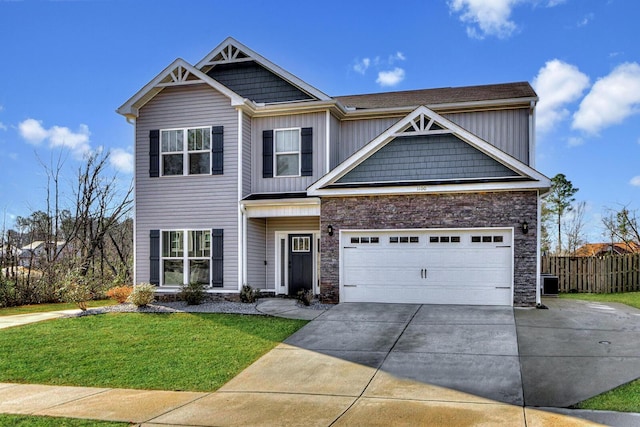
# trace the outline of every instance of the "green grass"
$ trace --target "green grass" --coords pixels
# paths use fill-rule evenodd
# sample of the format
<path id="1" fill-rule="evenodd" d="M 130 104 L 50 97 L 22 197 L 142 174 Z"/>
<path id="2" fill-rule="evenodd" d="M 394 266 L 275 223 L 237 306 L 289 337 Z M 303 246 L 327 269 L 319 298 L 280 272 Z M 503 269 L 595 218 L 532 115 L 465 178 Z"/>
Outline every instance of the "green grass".
<path id="1" fill-rule="evenodd" d="M 596 410 L 605 410 L 625 412 L 640 412 L 640 379 L 631 382 L 604 393 L 581 402 L 576 405 L 576 408 Z M 627 293 L 605 294 L 590 294 L 586 293 L 566 294 L 560 294 L 560 298 L 575 299 L 602 302 L 613 302 L 625 304 L 640 309 L 640 292 L 629 292 Z"/>
<path id="2" fill-rule="evenodd" d="M 0 308 L 0 316 L 7 316 L 25 314 L 74 309 L 79 307 L 74 303 L 52 303 L 50 304 L 42 304 L 26 305 L 15 307 Z M 95 300 L 89 301 L 88 306 L 92 308 L 118 304 L 115 300 Z"/>
<path id="3" fill-rule="evenodd" d="M 561 299 L 562 298 L 574 299 L 603 302 L 612 302 L 621 303 L 640 309 L 640 292 L 629 292 L 625 293 L 603 294 L 577 293 L 566 293 L 560 294 Z"/>
<path id="4" fill-rule="evenodd" d="M 606 410 L 622 412 L 640 412 L 640 378 L 609 391 L 581 402 L 576 407 L 581 409 L 602 410 Z"/>
<path id="5" fill-rule="evenodd" d="M 204 391 L 214 391 L 307 322 L 271 317 L 224 314 L 170 314 L 114 313 L 110 314 L 61 319 L 0 330 L 0 382 L 148 389 Z"/>
<path id="6" fill-rule="evenodd" d="M 0 426 L 25 427 L 126 427 L 130 425 L 129 423 L 111 422 L 88 420 L 64 418 L 37 416 L 14 415 L 0 414 Z"/>

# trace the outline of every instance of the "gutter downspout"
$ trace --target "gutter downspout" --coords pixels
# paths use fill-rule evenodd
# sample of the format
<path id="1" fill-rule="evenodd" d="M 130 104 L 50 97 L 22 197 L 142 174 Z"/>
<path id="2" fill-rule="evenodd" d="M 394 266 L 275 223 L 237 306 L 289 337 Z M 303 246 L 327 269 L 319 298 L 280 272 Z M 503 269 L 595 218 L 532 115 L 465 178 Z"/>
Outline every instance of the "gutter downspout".
<path id="1" fill-rule="evenodd" d="M 240 203 L 241 227 L 241 236 L 240 240 L 241 244 L 241 269 L 240 280 L 241 286 L 247 284 L 247 222 L 246 207 L 244 203 Z"/>
<path id="2" fill-rule="evenodd" d="M 542 303 L 541 300 L 541 288 L 540 290 L 541 282 L 541 227 L 542 229 L 541 220 L 541 214 L 542 202 L 540 192 L 538 189 L 537 194 L 537 217 L 536 238 L 537 242 L 536 255 L 536 306 L 540 307 Z"/>

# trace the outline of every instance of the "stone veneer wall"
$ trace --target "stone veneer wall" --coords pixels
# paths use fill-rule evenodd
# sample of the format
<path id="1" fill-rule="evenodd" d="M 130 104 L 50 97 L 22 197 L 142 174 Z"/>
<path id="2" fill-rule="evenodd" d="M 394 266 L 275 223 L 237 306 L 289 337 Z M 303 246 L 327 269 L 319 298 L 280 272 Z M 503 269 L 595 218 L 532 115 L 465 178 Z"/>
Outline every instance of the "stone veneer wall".
<path id="1" fill-rule="evenodd" d="M 533 306 L 536 302 L 537 222 L 537 191 L 532 191 L 419 195 L 337 197 L 323 197 L 321 204 L 321 275 L 320 296 L 322 301 L 328 303 L 339 303 L 339 230 L 344 229 L 449 228 L 502 227 L 514 227 L 514 306 Z M 523 234 L 520 227 L 524 220 L 529 224 L 529 234 Z M 334 236 L 329 236 L 326 232 L 328 224 L 333 226 Z"/>

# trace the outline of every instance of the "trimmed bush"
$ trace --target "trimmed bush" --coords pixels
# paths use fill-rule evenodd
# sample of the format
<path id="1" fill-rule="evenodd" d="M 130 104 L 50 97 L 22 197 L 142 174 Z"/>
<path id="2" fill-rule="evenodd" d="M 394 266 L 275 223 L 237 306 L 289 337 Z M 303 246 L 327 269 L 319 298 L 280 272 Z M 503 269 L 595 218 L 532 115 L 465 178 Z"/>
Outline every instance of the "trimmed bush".
<path id="1" fill-rule="evenodd" d="M 133 286 L 118 286 L 110 289 L 106 292 L 106 296 L 110 299 L 114 299 L 121 304 L 126 302 L 128 298 L 131 294 L 133 290 Z"/>
<path id="2" fill-rule="evenodd" d="M 154 300 L 154 295 L 156 288 L 155 286 L 149 283 L 141 283 L 134 286 L 132 292 L 128 298 L 128 301 L 135 305 L 139 307 L 143 307 L 153 302 Z"/>
<path id="3" fill-rule="evenodd" d="M 306 306 L 310 306 L 314 296 L 312 291 L 310 290 L 300 290 L 297 294 L 298 300 L 304 304 Z"/>
<path id="4" fill-rule="evenodd" d="M 249 285 L 243 285 L 243 286 L 240 293 L 240 298 L 241 302 L 246 303 L 253 303 L 258 299 L 260 295 L 260 291 L 258 289 L 254 289 Z"/>
<path id="5" fill-rule="evenodd" d="M 60 289 L 60 293 L 62 300 L 66 302 L 75 303 L 82 311 L 86 311 L 88 307 L 88 302 L 92 299 L 93 295 L 88 285 L 81 280 L 70 280 L 64 287 Z"/>
<path id="6" fill-rule="evenodd" d="M 179 297 L 189 305 L 198 305 L 202 303 L 206 295 L 205 290 L 205 283 L 193 282 L 187 285 L 183 285 L 180 292 Z"/>

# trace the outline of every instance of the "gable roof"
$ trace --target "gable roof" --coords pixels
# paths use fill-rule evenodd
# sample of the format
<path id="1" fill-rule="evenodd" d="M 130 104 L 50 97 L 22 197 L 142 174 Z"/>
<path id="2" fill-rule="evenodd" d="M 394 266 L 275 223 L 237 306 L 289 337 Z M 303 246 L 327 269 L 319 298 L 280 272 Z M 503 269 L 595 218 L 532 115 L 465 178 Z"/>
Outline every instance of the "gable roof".
<path id="1" fill-rule="evenodd" d="M 216 81 L 191 65 L 179 57 L 168 66 L 146 85 L 115 111 L 127 117 L 137 117 L 140 108 L 166 87 L 173 86 L 200 84 L 207 84 L 229 98 L 230 98 L 232 105 L 239 105 L 244 102 L 243 98 L 238 95 L 225 86 Z"/>
<path id="2" fill-rule="evenodd" d="M 517 82 L 513 83 L 457 87 L 452 87 L 418 90 L 366 94 L 358 95 L 339 96 L 333 97 L 345 106 L 357 109 L 392 108 L 412 106 L 467 103 L 513 99 L 522 101 L 529 100 L 537 101 L 537 95 L 528 82 Z"/>
<path id="3" fill-rule="evenodd" d="M 242 62 L 253 61 L 269 71 L 277 75 L 302 91 L 310 95 L 313 99 L 325 101 L 333 99 L 331 97 L 305 82 L 262 56 L 238 41 L 231 37 L 228 37 L 194 66 L 205 73 L 207 73 L 218 64 L 228 64 L 236 62 Z"/>
<path id="4" fill-rule="evenodd" d="M 425 106 L 420 106 L 370 142 L 308 188 L 307 193 L 314 196 L 331 195 L 368 194 L 426 193 L 528 189 L 537 189 L 546 191 L 550 186 L 550 181 L 547 177 L 525 164 L 503 152 L 496 147 L 464 129 Z M 454 180 L 429 181 L 350 183 L 341 183 L 340 180 L 392 141 L 399 137 L 426 135 L 443 135 L 451 134 L 514 172 L 517 177 L 500 177 L 491 180 L 475 181 L 464 184 Z"/>

